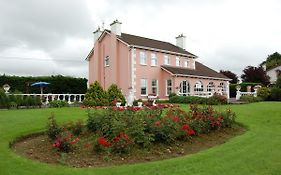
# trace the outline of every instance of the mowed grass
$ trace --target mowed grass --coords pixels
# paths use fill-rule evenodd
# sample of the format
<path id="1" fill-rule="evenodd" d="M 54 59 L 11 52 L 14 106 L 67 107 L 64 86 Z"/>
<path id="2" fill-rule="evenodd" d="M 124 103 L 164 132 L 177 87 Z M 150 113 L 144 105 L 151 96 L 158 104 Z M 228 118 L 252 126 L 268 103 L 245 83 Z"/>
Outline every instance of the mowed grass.
<path id="1" fill-rule="evenodd" d="M 190 174 L 193 175 L 249 175 L 281 175 L 281 103 L 273 102 L 264 102 L 245 105 L 229 105 L 216 107 L 219 111 L 229 107 L 237 113 L 237 121 L 241 123 L 247 127 L 248 131 L 244 134 L 231 139 L 226 143 L 195 154 L 166 160 L 132 165 L 126 165 L 110 167 L 92 168 L 74 168 L 58 165 L 51 165 L 27 159 L 16 154 L 8 148 L 8 143 L 18 136 L 40 131 L 45 129 L 47 119 L 53 111 L 57 119 L 61 123 L 71 120 L 82 119 L 86 120 L 87 117 L 85 109 L 75 108 L 47 109 L 17 110 L 0 110 L 0 175 L 20 175 L 24 174 L 29 175 L 47 174 L 54 175 L 59 174 L 63 175 L 68 174 L 112 174 L 116 175 L 121 174 L 131 174 L 136 175 L 140 174 L 157 175 L 169 175 L 173 174 L 186 175 Z M 187 109 L 187 105 L 182 105 L 183 108 Z"/>

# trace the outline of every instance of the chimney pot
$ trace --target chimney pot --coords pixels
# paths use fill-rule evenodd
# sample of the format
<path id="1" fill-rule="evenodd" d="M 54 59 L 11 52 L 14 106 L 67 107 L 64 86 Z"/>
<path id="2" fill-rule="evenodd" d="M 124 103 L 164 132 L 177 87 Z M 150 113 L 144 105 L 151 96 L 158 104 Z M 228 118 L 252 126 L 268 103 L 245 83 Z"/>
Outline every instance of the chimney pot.
<path id="1" fill-rule="evenodd" d="M 176 37 L 176 45 L 181 48 L 185 50 L 186 50 L 186 36 L 185 36 L 182 34 L 180 34 L 180 35 Z"/>
<path id="2" fill-rule="evenodd" d="M 111 32 L 118 36 L 121 36 L 121 24 L 123 24 L 116 19 L 115 21 L 114 21 L 110 24 L 111 28 Z"/>

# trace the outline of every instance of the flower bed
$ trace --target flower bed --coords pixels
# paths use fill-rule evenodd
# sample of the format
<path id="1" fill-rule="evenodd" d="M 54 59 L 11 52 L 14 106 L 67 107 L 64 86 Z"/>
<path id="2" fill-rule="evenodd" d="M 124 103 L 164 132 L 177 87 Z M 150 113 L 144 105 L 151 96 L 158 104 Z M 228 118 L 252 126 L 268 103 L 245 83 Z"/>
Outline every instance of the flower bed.
<path id="1" fill-rule="evenodd" d="M 28 157 L 49 163 L 64 164 L 80 167 L 91 166 L 99 166 L 141 162 L 168 158 L 193 153 L 212 146 L 223 143 L 229 138 L 241 133 L 243 129 L 237 126 L 232 126 L 235 122 L 235 114 L 230 109 L 223 112 L 217 112 L 211 107 L 203 107 L 195 105 L 190 105 L 190 111 L 187 112 L 174 105 L 159 105 L 140 108 L 136 107 L 121 108 L 113 107 L 98 107 L 86 109 L 88 113 L 88 119 L 85 124 L 81 121 L 67 123 L 63 125 L 58 125 L 53 114 L 49 119 L 46 135 L 38 135 L 19 140 L 12 145 L 15 151 Z"/>
<path id="2" fill-rule="evenodd" d="M 106 152 L 123 154 L 124 153 L 129 153 L 134 149 L 149 149 L 154 144 L 161 143 L 170 145 L 178 141 L 190 141 L 199 134 L 205 134 L 218 129 L 227 127 L 231 127 L 235 120 L 235 113 L 230 110 L 222 112 L 217 112 L 211 106 L 200 107 L 197 105 L 190 105 L 190 111 L 187 112 L 173 105 L 165 104 L 166 105 L 149 106 L 141 108 L 137 107 L 99 107 L 99 106 L 88 109 L 88 119 L 84 131 L 89 132 L 90 141 L 89 142 L 96 152 Z M 68 152 L 74 149 L 75 143 L 79 141 L 79 134 L 76 134 L 77 138 L 72 138 L 73 129 L 79 125 L 74 124 L 70 127 L 62 128 L 56 124 L 54 117 L 51 117 L 49 123 L 48 132 L 49 138 L 53 140 L 55 148 L 62 152 Z M 81 125 L 79 126 L 79 130 L 82 130 Z M 67 137 L 64 135 L 69 135 L 72 137 Z M 76 142 L 70 142 L 74 139 Z"/>

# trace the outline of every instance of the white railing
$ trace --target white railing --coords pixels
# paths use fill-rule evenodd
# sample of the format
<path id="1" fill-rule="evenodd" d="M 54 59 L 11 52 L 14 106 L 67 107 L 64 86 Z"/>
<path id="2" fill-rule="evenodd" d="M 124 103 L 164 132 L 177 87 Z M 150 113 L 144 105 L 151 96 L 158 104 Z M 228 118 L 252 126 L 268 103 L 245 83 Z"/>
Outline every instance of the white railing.
<path id="1" fill-rule="evenodd" d="M 256 90 L 253 92 L 244 92 L 236 91 L 236 100 L 240 100 L 240 97 L 243 96 L 252 96 L 257 97 L 257 91 Z"/>
<path id="2" fill-rule="evenodd" d="M 23 96 L 27 96 L 40 97 L 42 102 L 45 102 L 43 103 L 47 104 L 51 101 L 57 100 L 66 101 L 70 104 L 74 103 L 75 102 L 82 102 L 84 100 L 85 96 L 85 94 L 9 94 L 7 95 Z"/>
<path id="3" fill-rule="evenodd" d="M 203 97 L 208 98 L 214 95 L 213 94 L 212 92 L 194 92 L 194 96 Z"/>

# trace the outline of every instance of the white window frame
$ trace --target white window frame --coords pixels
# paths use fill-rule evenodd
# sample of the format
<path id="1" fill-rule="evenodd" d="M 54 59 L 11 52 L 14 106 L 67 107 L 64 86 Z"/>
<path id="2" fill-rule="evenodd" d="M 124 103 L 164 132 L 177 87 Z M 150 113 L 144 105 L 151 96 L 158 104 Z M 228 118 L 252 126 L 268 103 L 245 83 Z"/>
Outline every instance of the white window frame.
<path id="1" fill-rule="evenodd" d="M 147 56 L 145 51 L 140 51 L 140 65 L 147 65 Z"/>
<path id="2" fill-rule="evenodd" d="M 180 62 L 180 57 L 177 56 L 176 59 L 176 66 L 180 66 L 181 65 Z"/>
<path id="3" fill-rule="evenodd" d="M 204 87 L 202 82 L 201 81 L 197 81 L 194 86 L 194 93 L 195 95 L 199 95 L 204 91 Z"/>
<path id="4" fill-rule="evenodd" d="M 147 79 L 143 79 L 145 78 L 141 79 L 140 80 L 140 92 L 141 96 L 147 96 L 148 94 L 147 81 Z M 142 88 L 145 88 L 146 93 L 144 94 L 142 94 Z M 143 87 L 143 82 L 141 81 L 144 81 L 144 85 Z"/>
<path id="5" fill-rule="evenodd" d="M 156 53 L 151 53 L 151 66 L 157 66 L 158 62 L 157 64 L 157 57 Z M 155 65 L 154 63 L 155 61 Z"/>
<path id="6" fill-rule="evenodd" d="M 215 91 L 215 86 L 214 82 L 209 82 L 207 86 L 207 92 L 211 92 Z"/>
<path id="7" fill-rule="evenodd" d="M 165 85 L 166 83 L 166 96 L 168 96 L 173 92 L 173 83 L 171 79 L 167 79 Z M 168 88 L 171 88 L 170 93 L 170 94 L 168 92 Z M 168 85 L 168 81 L 171 81 L 171 85 Z"/>
<path id="8" fill-rule="evenodd" d="M 106 56 L 104 59 L 104 67 L 109 67 L 109 56 Z"/>
<path id="9" fill-rule="evenodd" d="M 168 55 L 164 55 L 164 65 L 170 65 L 170 57 Z"/>
<path id="10" fill-rule="evenodd" d="M 158 96 L 158 80 L 156 79 L 152 79 L 151 84 L 151 93 L 157 96 Z M 153 93 L 153 88 L 156 88 L 156 93 Z M 153 85 L 153 81 L 156 81 L 156 85 Z"/>

